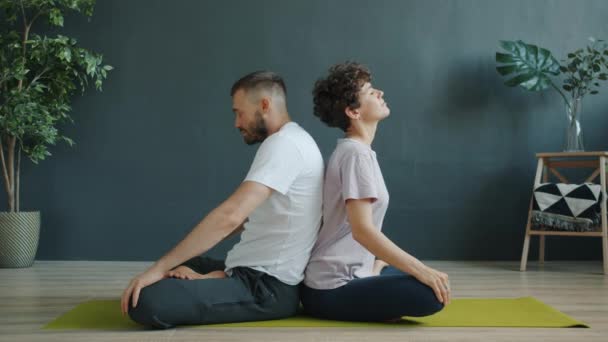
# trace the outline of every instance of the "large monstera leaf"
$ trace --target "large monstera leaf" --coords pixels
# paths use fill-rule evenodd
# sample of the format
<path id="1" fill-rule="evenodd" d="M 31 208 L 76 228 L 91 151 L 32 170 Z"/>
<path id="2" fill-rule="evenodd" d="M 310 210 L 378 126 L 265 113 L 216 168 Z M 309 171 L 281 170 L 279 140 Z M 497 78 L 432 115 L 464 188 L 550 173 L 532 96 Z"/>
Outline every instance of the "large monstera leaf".
<path id="1" fill-rule="evenodd" d="M 538 91 L 546 89 L 552 85 L 552 83 L 549 75 L 560 75 L 560 63 L 554 58 L 549 50 L 519 41 L 500 41 L 500 45 L 508 53 L 496 53 L 496 62 L 503 64 L 495 69 L 503 76 L 514 74 L 515 76 L 506 81 L 505 85 L 513 87 L 520 86 L 531 91 Z"/>

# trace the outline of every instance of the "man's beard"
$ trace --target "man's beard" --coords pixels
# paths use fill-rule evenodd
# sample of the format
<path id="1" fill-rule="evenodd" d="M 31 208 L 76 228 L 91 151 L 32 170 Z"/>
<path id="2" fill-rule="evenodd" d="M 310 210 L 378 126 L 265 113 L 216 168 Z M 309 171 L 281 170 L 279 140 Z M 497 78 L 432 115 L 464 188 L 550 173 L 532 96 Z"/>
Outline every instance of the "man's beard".
<path id="1" fill-rule="evenodd" d="M 246 129 L 240 129 L 241 133 L 246 144 L 251 145 L 259 143 L 264 141 L 268 136 L 268 131 L 264 120 L 261 113 L 257 111 L 253 114 L 255 115 L 254 122 Z"/>

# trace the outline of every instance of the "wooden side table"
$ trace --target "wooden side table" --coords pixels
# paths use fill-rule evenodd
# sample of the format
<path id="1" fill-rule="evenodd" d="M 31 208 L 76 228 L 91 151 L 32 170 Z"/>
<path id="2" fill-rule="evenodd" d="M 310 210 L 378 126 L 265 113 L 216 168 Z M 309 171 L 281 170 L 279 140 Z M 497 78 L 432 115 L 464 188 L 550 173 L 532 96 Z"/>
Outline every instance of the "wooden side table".
<path id="1" fill-rule="evenodd" d="M 553 236 L 577 236 L 600 237 L 602 241 L 603 263 L 603 270 L 605 275 L 608 275 L 608 231 L 606 195 L 606 164 L 608 160 L 608 151 L 601 151 L 597 152 L 571 152 L 541 153 L 535 154 L 538 160 L 536 174 L 534 182 L 534 189 L 542 183 L 548 182 L 550 173 L 562 183 L 569 183 L 568 179 L 559 172 L 556 168 L 590 168 L 594 170 L 584 182 L 594 182 L 598 176 L 600 177 L 601 193 L 601 231 L 585 232 L 553 231 L 531 230 L 532 206 L 534 193 L 532 194 L 526 227 L 526 230 L 520 267 L 520 271 L 525 271 L 528 257 L 530 238 L 534 235 L 539 236 L 539 262 L 543 264 L 545 256 L 545 237 L 550 235 Z"/>

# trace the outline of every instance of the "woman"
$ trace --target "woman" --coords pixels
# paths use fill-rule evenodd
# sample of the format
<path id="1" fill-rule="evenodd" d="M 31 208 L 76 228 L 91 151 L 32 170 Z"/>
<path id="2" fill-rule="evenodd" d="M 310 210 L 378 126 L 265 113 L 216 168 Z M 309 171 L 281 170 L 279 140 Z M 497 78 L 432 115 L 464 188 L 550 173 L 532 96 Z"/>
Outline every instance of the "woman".
<path id="1" fill-rule="evenodd" d="M 327 319 L 359 321 L 387 321 L 399 319 L 403 316 L 424 316 L 436 313 L 450 302 L 450 289 L 447 275 L 427 266 L 398 247 L 381 232 L 383 219 L 388 206 L 389 196 L 374 152 L 371 148 L 379 121 L 389 116 L 390 111 L 383 98 L 383 92 L 371 86 L 371 74 L 365 66 L 353 62 L 336 65 L 330 68 L 328 77 L 317 81 L 313 90 L 315 115 L 330 127 L 337 127 L 345 131 L 345 138 L 339 140 L 326 168 L 323 199 L 323 224 L 306 270 L 304 284 L 301 290 L 301 298 L 306 312 L 314 316 Z"/>

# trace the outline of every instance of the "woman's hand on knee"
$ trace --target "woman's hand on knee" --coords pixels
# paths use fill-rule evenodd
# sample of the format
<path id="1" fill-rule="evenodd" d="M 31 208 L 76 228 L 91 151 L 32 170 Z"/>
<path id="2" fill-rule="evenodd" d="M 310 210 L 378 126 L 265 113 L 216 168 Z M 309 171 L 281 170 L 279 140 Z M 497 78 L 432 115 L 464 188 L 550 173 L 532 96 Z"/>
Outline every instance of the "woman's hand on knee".
<path id="1" fill-rule="evenodd" d="M 448 274 L 438 271 L 427 266 L 424 266 L 423 270 L 415 277 L 423 283 L 431 288 L 434 292 L 438 300 L 445 305 L 449 304 L 451 300 L 451 291 Z"/>
<path id="2" fill-rule="evenodd" d="M 127 287 L 123 292 L 121 299 L 121 310 L 123 315 L 127 315 L 130 303 L 132 303 L 133 308 L 137 306 L 138 301 L 141 290 L 145 287 L 153 284 L 167 277 L 167 273 L 153 268 L 151 268 L 146 271 L 138 275 L 132 279 Z"/>

